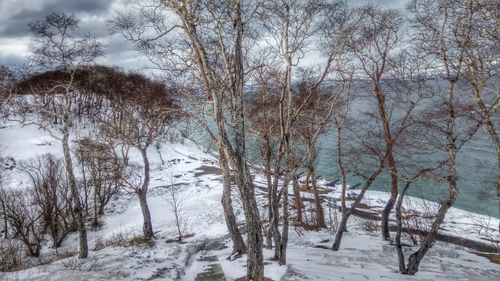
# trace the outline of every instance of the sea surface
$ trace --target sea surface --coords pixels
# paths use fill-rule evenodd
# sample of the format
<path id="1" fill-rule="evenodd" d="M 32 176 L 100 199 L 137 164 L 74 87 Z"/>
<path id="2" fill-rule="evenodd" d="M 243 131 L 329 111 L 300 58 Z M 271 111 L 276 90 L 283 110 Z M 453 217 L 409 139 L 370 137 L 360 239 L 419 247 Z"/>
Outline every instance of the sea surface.
<path id="1" fill-rule="evenodd" d="M 489 135 L 483 127 L 459 151 L 457 163 L 459 195 L 454 207 L 489 216 L 500 218 L 498 203 L 495 184 L 497 175 L 497 154 Z M 327 180 L 335 180 L 340 179 L 336 162 L 336 137 L 334 128 L 328 128 L 318 141 L 318 155 L 316 165 L 317 174 Z M 420 181 L 413 184 L 407 193 L 414 196 L 437 202 L 447 198 L 447 182 Z M 190 136 L 195 141 L 209 150 L 216 151 L 215 147 L 211 145 L 208 137 L 204 134 L 202 129 L 198 127 Z M 261 164 L 259 149 L 255 140 L 250 140 L 247 145 L 249 160 L 257 165 Z M 369 190 L 390 191 L 390 179 L 386 174 L 377 178 Z M 352 106 L 350 115 L 355 115 L 364 110 L 368 105 L 362 102 Z M 353 176 L 348 176 L 348 185 L 353 186 L 364 181 Z M 425 161 L 430 163 L 439 161 L 437 156 L 429 155 Z M 500 129 L 500 113 L 493 117 L 495 125 Z"/>
<path id="2" fill-rule="evenodd" d="M 496 176 L 496 151 L 487 133 L 482 129 L 459 151 L 457 164 L 459 195 L 454 207 L 481 214 L 500 218 L 495 186 Z M 335 137 L 333 133 L 326 133 L 321 139 L 319 145 L 320 152 L 318 153 L 317 170 L 322 177 L 329 179 L 337 179 L 339 176 L 336 162 Z M 447 196 L 447 182 L 440 183 L 420 181 L 409 189 L 408 194 L 414 196 L 430 200 L 435 202 L 439 202 Z M 390 179 L 386 176 L 378 177 L 370 189 L 381 191 L 390 191 Z M 361 180 L 351 176 L 347 182 L 351 185 L 358 184 Z"/>

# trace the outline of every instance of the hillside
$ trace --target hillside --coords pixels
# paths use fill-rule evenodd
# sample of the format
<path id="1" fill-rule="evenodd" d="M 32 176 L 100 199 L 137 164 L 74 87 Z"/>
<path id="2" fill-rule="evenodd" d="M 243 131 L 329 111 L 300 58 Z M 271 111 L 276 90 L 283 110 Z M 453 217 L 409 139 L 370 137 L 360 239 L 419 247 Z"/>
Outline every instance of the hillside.
<path id="1" fill-rule="evenodd" d="M 79 260 L 74 256 L 77 249 L 77 234 L 73 233 L 64 241 L 57 254 L 45 241 L 40 258 L 32 258 L 33 267 L 0 274 L 1 280 L 221 280 L 234 280 L 245 275 L 245 258 L 226 260 L 230 253 L 229 243 L 221 204 L 222 184 L 217 159 L 186 139 L 181 143 L 161 143 L 159 149 L 153 148 L 149 152 L 152 171 L 151 186 L 148 197 L 156 239 L 151 243 L 145 243 L 140 239 L 142 219 L 137 195 L 123 192 L 115 196 L 106 208 L 103 227 L 88 232 L 90 253 L 88 259 Z M 273 280 L 408 280 L 408 276 L 398 274 L 397 256 L 394 246 L 381 239 L 376 226 L 377 212 L 384 206 L 387 195 L 382 192 L 368 192 L 360 209 L 373 215 L 373 219 L 351 217 L 340 251 L 335 252 L 325 248 L 332 244 L 333 234 L 327 230 L 311 231 L 291 226 L 287 266 L 281 266 L 271 260 L 272 250 L 265 250 L 265 275 Z M 500 266 L 477 254 L 475 250 L 438 241 L 423 261 L 420 271 L 410 280 L 494 280 L 500 276 Z M 0 141 L 3 155 L 11 157 L 18 163 L 37 154 L 50 153 L 61 154 L 60 144 L 46 133 L 31 126 L 21 127 L 14 123 L 7 123 L 0 131 Z M 486 245 L 494 245 L 485 239 L 499 240 L 500 236 L 495 228 L 499 220 L 452 208 L 440 233 L 479 242 Z M 187 237 L 180 243 L 175 241 L 177 233 L 174 216 L 168 201 L 172 185 L 178 186 L 179 198 L 185 199 L 181 214 L 184 219 L 183 230 Z M 30 183 L 20 170 L 15 167 L 10 173 L 9 188 L 24 188 Z M 433 203 L 410 197 L 406 203 L 421 211 L 425 205 L 432 210 Z M 238 198 L 234 197 L 238 221 L 243 221 L 243 215 Z M 255 183 L 261 188 L 265 187 L 265 178 L 255 171 Z M 324 194 L 325 198 L 338 198 L 337 187 L 333 187 Z M 264 191 L 258 191 L 262 217 L 265 213 Z M 131 162 L 140 157 L 131 152 Z M 412 249 L 408 240 L 407 252 Z M 327 189 L 324 181 L 319 184 Z"/>

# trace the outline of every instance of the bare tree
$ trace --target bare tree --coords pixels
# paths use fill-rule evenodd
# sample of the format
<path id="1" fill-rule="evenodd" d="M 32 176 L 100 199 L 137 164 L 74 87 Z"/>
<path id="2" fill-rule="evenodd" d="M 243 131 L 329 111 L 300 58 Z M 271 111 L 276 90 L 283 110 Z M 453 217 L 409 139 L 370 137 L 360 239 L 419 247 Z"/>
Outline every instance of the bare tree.
<path id="1" fill-rule="evenodd" d="M 217 137 L 216 128 L 213 128 L 209 125 L 213 119 L 213 115 L 208 107 L 204 96 L 193 94 L 196 90 L 191 87 L 187 88 L 177 84 L 174 88 L 183 89 L 180 92 L 183 104 L 186 109 L 182 111 L 182 114 L 188 117 L 186 121 L 191 120 L 197 125 L 196 129 L 203 128 L 210 141 L 210 144 L 217 148 L 219 156 L 219 164 L 222 171 L 223 179 L 223 191 L 221 201 L 223 207 L 225 220 L 232 242 L 233 249 L 228 259 L 238 258 L 247 252 L 247 249 L 237 222 L 232 202 L 232 195 L 234 183 L 233 175 L 229 162 L 228 153 L 223 146 L 219 144 Z M 193 130 L 188 127 L 187 131 Z M 187 133 L 183 134 L 187 137 Z"/>
<path id="2" fill-rule="evenodd" d="M 254 187 L 246 159 L 245 126 L 243 112 L 243 87 L 245 80 L 243 44 L 249 34 L 244 32 L 250 23 L 243 17 L 253 12 L 252 3 L 243 4 L 238 0 L 222 3 L 214 1 L 153 1 L 153 5 L 140 5 L 140 23 L 130 17 L 119 14 L 115 20 L 115 25 L 122 34 L 134 43 L 164 70 L 170 70 L 175 74 L 189 72 L 201 84 L 203 91 L 211 105 L 217 129 L 219 152 L 224 152 L 230 165 L 235 171 L 235 179 L 240 191 L 247 224 L 248 238 L 247 279 L 260 281 L 264 279 L 261 225 L 259 211 L 255 198 Z M 230 138 L 225 124 L 229 124 L 233 131 Z M 224 111 L 224 105 L 229 105 L 227 118 Z M 171 15 L 177 15 L 173 24 Z M 163 48 L 168 41 L 168 49 Z"/>
<path id="3" fill-rule="evenodd" d="M 279 259 L 281 264 L 286 264 L 286 251 L 288 236 L 288 226 L 289 222 L 288 213 L 288 185 L 292 178 L 291 157 L 293 133 L 291 129 L 296 121 L 300 118 L 300 114 L 328 75 L 333 61 L 339 58 L 340 54 L 335 44 L 324 44 L 321 49 L 325 59 L 313 82 L 309 85 L 305 96 L 297 106 L 293 104 L 295 92 L 291 84 L 297 67 L 309 49 L 313 47 L 312 39 L 316 33 L 324 32 L 327 28 L 322 29 L 321 26 L 327 26 L 327 19 L 333 16 L 337 16 L 342 7 L 342 3 L 327 4 L 323 1 L 297 1 L 267 1 L 263 3 L 263 11 L 260 16 L 263 27 L 266 31 L 269 38 L 268 45 L 272 52 L 281 59 L 284 66 L 280 99 L 279 104 L 279 121 L 280 137 L 274 169 L 273 187 L 272 214 L 273 239 L 275 244 L 275 258 Z M 283 198 L 283 222 L 282 233 L 279 233 L 279 210 L 278 205 Z M 278 191 L 279 180 L 283 172 L 284 179 L 280 190 Z"/>
<path id="4" fill-rule="evenodd" d="M 412 14 L 412 22 L 416 31 L 414 37 L 419 49 L 438 61 L 443 78 L 447 84 L 444 108 L 445 116 L 445 126 L 441 130 L 445 136 L 445 149 L 448 153 L 447 166 L 448 170 L 446 177 L 448 184 L 448 195 L 442 202 L 430 229 L 429 234 L 425 237 L 417 250 L 410 255 L 406 267 L 400 253 L 400 273 L 413 275 L 417 272 L 421 261 L 434 243 L 440 226 L 444 220 L 447 212 L 454 203 L 458 195 L 456 157 L 461 144 L 459 137 L 460 131 L 457 126 L 458 114 L 455 92 L 457 83 L 462 76 L 463 64 L 466 50 L 470 44 L 470 36 L 473 20 L 473 1 L 453 1 L 435 2 L 423 0 L 414 0 L 410 2 L 409 9 Z M 462 141 L 466 141 L 477 129 L 477 125 Z"/>
<path id="5" fill-rule="evenodd" d="M 310 79 L 310 75 L 307 70 L 297 86 L 296 103 L 301 104 L 304 98 L 308 99 L 292 129 L 295 134 L 297 139 L 301 140 L 305 147 L 304 153 L 300 160 L 304 165 L 307 171 L 306 182 L 306 188 L 309 188 L 310 182 L 315 200 L 316 218 L 315 227 L 322 228 L 326 227 L 324 212 L 322 205 L 322 199 L 317 184 L 316 169 L 315 169 L 318 152 L 318 140 L 320 136 L 326 132 L 327 128 L 332 122 L 333 112 L 339 109 L 339 103 L 342 97 L 348 95 L 350 88 L 351 78 L 345 76 L 332 84 L 326 90 L 322 89 L 316 89 L 311 97 L 304 97 L 310 93 L 306 90 L 311 86 L 307 84 L 314 82 Z"/>
<path id="6" fill-rule="evenodd" d="M 286 252 L 288 237 L 288 226 L 289 222 L 288 211 L 288 183 L 291 177 L 291 153 L 290 134 L 292 110 L 292 67 L 301 58 L 300 53 L 304 48 L 307 42 L 304 41 L 312 36 L 312 32 L 313 22 L 320 10 L 320 1 L 311 1 L 310 6 L 307 1 L 266 1 L 264 5 L 261 15 L 263 26 L 268 32 L 272 39 L 270 47 L 284 62 L 286 66 L 286 70 L 282 72 L 284 75 L 279 103 L 279 127 L 280 133 L 279 146 L 274 167 L 274 171 L 272 197 L 270 202 L 272 213 L 272 220 L 271 227 L 275 249 L 274 254 L 274 258 L 280 261 L 280 264 L 286 264 Z M 279 230 L 279 221 L 280 217 L 279 208 L 279 203 L 283 196 L 283 225 L 281 234 Z M 281 189 L 278 191 L 279 181 L 283 172 L 284 178 Z"/>
<path id="7" fill-rule="evenodd" d="M 117 72 L 113 79 L 122 85 L 121 91 L 111 103 L 113 110 L 104 114 L 100 121 L 102 134 L 121 145 L 134 148 L 140 153 L 142 162 L 142 174 L 137 173 L 137 169 L 132 169 L 137 178 L 124 178 L 123 180 L 128 189 L 138 195 L 143 217 L 143 233 L 145 238 L 149 239 L 154 237 L 153 229 L 149 207 L 147 201 L 147 194 L 150 183 L 150 166 L 148 154 L 148 150 L 157 139 L 166 134 L 171 127 L 172 122 L 175 118 L 175 107 L 173 97 L 174 91 L 167 89 L 162 83 L 151 80 L 142 75 L 133 73 L 125 74 Z"/>
<path id="8" fill-rule="evenodd" d="M 50 154 L 46 154 L 29 161 L 21 163 L 21 168 L 29 177 L 31 182 L 32 188 L 33 203 L 41 210 L 41 219 L 44 225 L 43 228 L 49 235 L 52 239 L 52 248 L 58 248 L 70 231 L 74 231 L 74 223 L 71 219 L 71 198 L 69 194 L 67 183 L 64 173 L 64 168 L 61 160 Z"/>
<path id="9" fill-rule="evenodd" d="M 110 201 L 119 191 L 121 187 L 120 180 L 122 178 L 123 162 L 116 154 L 115 149 L 111 144 L 107 144 L 103 142 L 95 141 L 89 138 L 79 139 L 76 155 L 80 163 L 83 167 L 83 174 L 87 171 L 91 178 L 93 202 L 94 227 L 99 225 L 99 219 L 104 213 L 105 207 Z"/>
<path id="10" fill-rule="evenodd" d="M 339 103 L 338 111 L 334 114 L 333 118 L 333 122 L 336 130 L 336 159 L 337 167 L 339 171 L 341 179 L 341 203 L 340 207 L 343 214 L 347 209 L 346 204 L 347 177 L 347 172 L 344 163 L 343 158 L 345 157 L 343 149 L 344 144 L 344 130 L 348 125 L 348 117 L 350 101 L 351 97 L 351 92 L 348 88 L 347 94 L 340 98 Z"/>
<path id="11" fill-rule="evenodd" d="M 3 231 L 2 229 L 4 239 L 8 239 L 8 233 L 9 231 L 7 214 L 6 209 L 6 205 L 4 200 L 1 199 L 4 197 L 0 197 L 0 201 L 1 213 L 3 220 Z M 3 191 L 9 180 L 9 176 L 7 170 L 2 167 L 0 167 L 0 190 L 2 190 Z"/>
<path id="12" fill-rule="evenodd" d="M 168 189 L 166 201 L 167 201 L 173 214 L 174 214 L 176 228 L 177 230 L 177 238 L 178 242 L 181 242 L 185 235 L 187 220 L 188 222 L 188 218 L 186 215 L 184 210 L 184 206 L 189 197 L 183 193 L 182 189 L 182 185 L 177 185 L 175 182 L 173 177 L 171 177 L 171 183 Z"/>
<path id="13" fill-rule="evenodd" d="M 31 59 L 32 64 L 42 70 L 50 70 L 44 73 L 31 75 L 19 84 L 20 89 L 27 94 L 32 94 L 33 99 L 26 99 L 22 96 L 17 99 L 16 107 L 23 117 L 23 124 L 34 124 L 48 132 L 61 143 L 64 155 L 65 170 L 72 199 L 73 213 L 78 224 L 79 238 L 79 258 L 86 258 L 88 254 L 87 238 L 84 213 L 79 198 L 76 178 L 74 173 L 73 160 L 70 148 L 70 132 L 72 111 L 74 98 L 77 91 L 75 80 L 75 75 L 80 68 L 93 63 L 96 58 L 102 55 L 101 47 L 99 43 L 89 37 L 81 38 L 73 37 L 78 26 L 78 19 L 73 15 L 53 13 L 40 20 L 30 24 L 30 29 L 33 35 L 33 55 Z M 33 111 L 36 115 L 30 114 Z"/>
<path id="14" fill-rule="evenodd" d="M 39 207 L 33 204 L 33 191 L 28 189 L 20 190 L 6 190 L 0 190 L 1 201 L 5 204 L 5 215 L 11 228 L 13 238 L 19 239 L 25 247 L 28 255 L 34 257 L 39 257 L 42 245 L 44 231 L 41 220 L 42 212 Z"/>
<path id="15" fill-rule="evenodd" d="M 12 70 L 5 66 L 1 65 L 0 66 L 0 109 L 3 109 L 3 106 L 7 104 L 9 100 L 16 91 L 16 79 L 15 75 Z"/>
<path id="16" fill-rule="evenodd" d="M 384 10 L 371 6 L 364 6 L 358 10 L 358 32 L 353 36 L 347 42 L 352 52 L 357 59 L 364 74 L 372 83 L 373 89 L 373 96 L 377 99 L 378 117 L 379 121 L 383 129 L 382 136 L 387 154 L 387 168 L 391 178 L 391 195 L 384 210 L 382 218 L 382 234 L 384 239 L 390 239 L 389 228 L 389 216 L 391 211 L 395 204 L 398 192 L 398 173 L 396 160 L 394 156 L 393 149 L 395 142 L 395 137 L 394 128 L 390 125 L 395 121 L 391 120 L 392 114 L 391 109 L 386 101 L 388 94 L 382 83 L 390 66 L 390 60 L 395 50 L 401 46 L 400 29 L 402 22 L 402 18 L 396 10 Z"/>
<path id="17" fill-rule="evenodd" d="M 233 250 L 230 256 L 237 257 L 241 256 L 247 252 L 247 248 L 243 239 L 240 231 L 236 222 L 236 219 L 232 205 L 232 200 L 231 196 L 232 190 L 232 181 L 231 171 L 228 160 L 227 152 L 219 148 L 219 158 L 220 164 L 223 174 L 223 195 L 221 200 L 224 210 L 225 219 L 233 242 Z"/>
<path id="18" fill-rule="evenodd" d="M 499 203 L 499 215 L 500 213 L 500 139 L 493 117 L 496 113 L 500 104 L 500 93 L 497 85 L 494 81 L 496 76 L 498 53 L 498 16 L 494 13 L 499 4 L 495 1 L 485 0 L 479 1 L 472 1 L 472 19 L 471 27 L 462 25 L 457 32 L 468 34 L 470 41 L 464 55 L 464 78 L 471 86 L 470 92 L 475 100 L 480 119 L 482 119 L 486 130 L 490 136 L 497 153 L 497 171 L 496 190 Z M 460 44 L 461 37 L 455 37 L 456 44 Z M 498 228 L 500 232 L 500 223 Z"/>
<path id="19" fill-rule="evenodd" d="M 361 141 L 361 145 L 356 148 L 356 153 L 349 153 L 349 166 L 358 168 L 351 170 L 354 174 L 362 178 L 364 182 L 361 189 L 350 207 L 343 211 L 341 219 L 336 232 L 334 242 L 331 248 L 335 251 L 339 250 L 342 238 L 344 233 L 347 229 L 347 221 L 363 198 L 366 191 L 370 188 L 377 177 L 382 173 L 385 168 L 386 155 L 375 145 L 371 142 L 363 140 Z M 348 152 L 355 152 L 351 148 Z"/>
<path id="20" fill-rule="evenodd" d="M 273 206 L 272 202 L 273 198 L 273 180 L 272 182 L 273 172 L 272 165 L 274 160 L 275 152 L 279 136 L 278 126 L 279 124 L 279 116 L 274 107 L 279 103 L 280 87 L 283 82 L 282 75 L 279 70 L 275 69 L 268 60 L 264 66 L 257 68 L 252 74 L 252 79 L 257 90 L 246 97 L 246 114 L 249 132 L 258 140 L 258 146 L 267 183 L 268 215 L 269 222 L 272 221 Z"/>

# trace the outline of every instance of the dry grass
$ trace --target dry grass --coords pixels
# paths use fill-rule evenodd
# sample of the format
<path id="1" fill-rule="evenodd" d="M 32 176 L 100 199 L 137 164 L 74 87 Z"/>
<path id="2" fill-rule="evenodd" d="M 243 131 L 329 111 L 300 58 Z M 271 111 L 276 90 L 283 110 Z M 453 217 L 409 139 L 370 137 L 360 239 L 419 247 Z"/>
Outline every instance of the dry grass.
<path id="1" fill-rule="evenodd" d="M 374 220 L 368 218 L 364 218 L 356 217 L 355 220 L 358 225 L 364 230 L 368 232 L 378 232 L 380 228 L 378 222 Z"/>
<path id="2" fill-rule="evenodd" d="M 97 238 L 95 243 L 94 250 L 98 251 L 105 248 L 109 246 L 129 247 L 148 246 L 153 246 L 155 242 L 153 239 L 148 239 L 143 236 L 139 231 L 135 230 L 127 230 L 125 231 L 117 232 L 107 239 L 103 239 L 102 237 Z"/>
<path id="3" fill-rule="evenodd" d="M 14 272 L 24 270 L 42 265 L 50 264 L 57 261 L 76 255 L 75 251 L 64 250 L 60 250 L 49 253 L 43 254 L 38 257 L 28 257 L 25 255 L 25 251 L 21 243 L 14 239 L 0 239 L 0 272 Z"/>
<path id="4" fill-rule="evenodd" d="M 487 255 L 488 259 L 492 262 L 498 264 L 500 264 L 500 254 L 489 254 L 491 255 Z"/>

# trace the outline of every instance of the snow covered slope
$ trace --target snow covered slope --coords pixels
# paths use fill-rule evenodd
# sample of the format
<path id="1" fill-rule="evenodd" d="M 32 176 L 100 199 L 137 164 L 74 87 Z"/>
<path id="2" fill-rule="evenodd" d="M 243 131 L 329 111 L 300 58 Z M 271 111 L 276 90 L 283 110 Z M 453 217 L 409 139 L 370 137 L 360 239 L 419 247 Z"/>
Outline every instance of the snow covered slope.
<path id="1" fill-rule="evenodd" d="M 142 218 L 138 199 L 135 194 L 121 193 L 107 206 L 104 227 L 89 232 L 89 258 L 83 261 L 69 255 L 77 250 L 77 234 L 70 235 L 59 250 L 61 258 L 56 261 L 15 272 L 0 273 L 0 280 L 198 280 L 204 270 L 216 267 L 227 281 L 244 276 L 245 268 L 245 258 L 230 261 L 225 259 L 231 251 L 220 201 L 222 192 L 221 175 L 217 173 L 218 160 L 187 140 L 183 143 L 163 143 L 159 149 L 153 148 L 149 151 L 152 170 L 151 188 L 148 197 L 156 239 L 155 244 L 145 244 L 140 241 Z M 397 256 L 394 246 L 382 240 L 377 232 L 366 231 L 364 220 L 352 216 L 339 253 L 317 246 L 330 246 L 334 235 L 328 231 L 307 231 L 291 227 L 287 267 L 270 260 L 273 252 L 265 250 L 265 275 L 275 280 L 497 280 L 500 276 L 500 265 L 491 263 L 488 259 L 472 253 L 469 249 L 439 241 L 423 261 L 420 271 L 413 278 L 398 273 Z M 3 155 L 11 156 L 18 162 L 42 153 L 62 154 L 60 144 L 44 132 L 32 126 L 23 127 L 10 123 L 0 130 L 0 144 Z M 484 242 L 485 235 L 498 238 L 497 220 L 452 208 L 443 227 L 443 233 Z M 185 244 L 168 241 L 177 237 L 173 213 L 167 202 L 168 188 L 171 184 L 179 185 L 183 196 L 187 199 L 184 206 L 185 232 L 194 236 L 185 239 Z M 372 211 L 381 207 L 388 196 L 381 192 L 368 192 L 364 202 Z M 24 188 L 27 184 L 27 179 L 20 171 L 13 169 L 9 186 L 13 188 Z M 54 255 L 55 251 L 45 246 L 38 264 Z M 239 221 L 244 219 L 238 200 L 235 196 L 235 206 Z M 416 206 L 425 204 L 420 199 L 410 198 L 409 204 Z M 255 179 L 257 184 L 265 182 L 263 176 L 257 174 Z M 335 198 L 338 194 L 335 187 L 328 196 Z M 263 210 L 265 203 L 262 196 L 259 201 Z M 131 153 L 132 160 L 138 160 L 138 155 Z M 483 225 L 482 232 L 478 233 L 479 225 Z"/>

